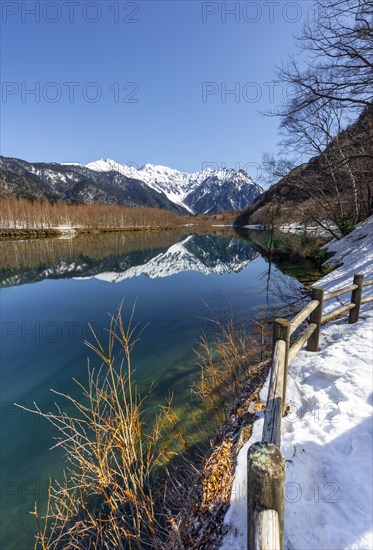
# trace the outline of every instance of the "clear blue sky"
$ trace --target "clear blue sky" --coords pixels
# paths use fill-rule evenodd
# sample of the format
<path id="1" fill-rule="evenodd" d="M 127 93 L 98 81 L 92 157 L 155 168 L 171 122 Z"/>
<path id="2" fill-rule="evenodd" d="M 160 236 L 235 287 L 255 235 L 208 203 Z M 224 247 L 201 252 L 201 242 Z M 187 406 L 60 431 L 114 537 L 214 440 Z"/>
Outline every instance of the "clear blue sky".
<path id="1" fill-rule="evenodd" d="M 264 1 L 251 2 L 151 1 L 127 2 L 111 0 L 96 2 L 72 0 L 18 2 L 2 0 L 2 128 L 2 154 L 32 161 L 87 162 L 100 158 L 112 158 L 120 162 L 163 164 L 186 171 L 199 170 L 206 163 L 246 168 L 255 179 L 263 152 L 274 152 L 278 138 L 278 120 L 264 117 L 258 113 L 272 107 L 280 101 L 283 90 L 276 88 L 273 99 L 268 82 L 272 81 L 275 65 L 294 51 L 293 33 L 299 30 L 310 2 Z M 224 85 L 227 90 L 236 89 L 236 94 L 224 94 Z"/>

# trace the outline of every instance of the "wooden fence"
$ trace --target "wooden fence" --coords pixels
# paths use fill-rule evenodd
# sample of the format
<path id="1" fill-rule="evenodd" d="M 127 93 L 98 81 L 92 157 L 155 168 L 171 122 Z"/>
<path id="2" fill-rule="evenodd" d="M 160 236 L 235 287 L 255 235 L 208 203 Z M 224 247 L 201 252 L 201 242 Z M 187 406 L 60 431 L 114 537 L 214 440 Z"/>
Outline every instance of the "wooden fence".
<path id="1" fill-rule="evenodd" d="M 248 451 L 247 515 L 248 521 L 248 550 L 282 550 L 284 545 L 284 522 L 285 460 L 280 450 L 281 440 L 281 423 L 286 407 L 286 387 L 288 367 L 306 342 L 308 351 L 314 352 L 318 351 L 320 327 L 324 324 L 340 317 L 348 312 L 350 324 L 358 322 L 360 305 L 373 301 L 373 297 L 362 299 L 363 286 L 373 285 L 373 280 L 364 281 L 364 275 L 355 275 L 351 285 L 335 291 L 326 293 L 320 288 L 313 288 L 311 302 L 290 321 L 285 319 L 276 319 L 273 328 L 273 348 L 271 376 L 261 442 L 253 444 Z M 351 301 L 348 305 L 340 307 L 327 314 L 322 314 L 324 302 L 351 291 Z M 291 338 L 293 334 L 309 317 L 308 327 L 292 343 Z"/>

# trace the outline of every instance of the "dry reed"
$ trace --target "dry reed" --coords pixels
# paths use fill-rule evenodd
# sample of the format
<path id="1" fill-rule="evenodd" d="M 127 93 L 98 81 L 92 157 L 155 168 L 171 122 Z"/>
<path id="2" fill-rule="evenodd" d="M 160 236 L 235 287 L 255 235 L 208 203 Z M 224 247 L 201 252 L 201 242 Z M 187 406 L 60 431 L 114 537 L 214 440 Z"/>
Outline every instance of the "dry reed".
<path id="1" fill-rule="evenodd" d="M 143 404 L 133 380 L 131 364 L 131 352 L 138 338 L 133 327 L 133 309 L 128 325 L 124 326 L 120 309 L 111 319 L 106 350 L 93 332 L 94 342 L 87 345 L 103 360 L 100 370 L 88 368 L 88 383 L 86 387 L 76 381 L 84 397 L 79 401 L 68 395 L 54 392 L 72 404 L 75 414 L 67 414 L 57 406 L 57 413 L 43 413 L 35 403 L 34 412 L 46 419 L 59 431 L 59 437 L 55 447 L 62 447 L 66 452 L 67 467 L 63 483 L 53 482 L 50 486 L 47 514 L 42 519 L 36 505 L 33 513 L 36 517 L 38 528 L 35 546 L 44 550 L 69 549 L 111 549 L 160 548 L 167 532 L 167 519 L 163 513 L 165 496 L 159 473 L 175 454 L 170 449 L 167 436 L 177 420 L 169 401 L 161 408 L 151 427 L 146 427 L 143 418 Z M 114 352 L 118 345 L 122 356 L 119 364 Z"/>

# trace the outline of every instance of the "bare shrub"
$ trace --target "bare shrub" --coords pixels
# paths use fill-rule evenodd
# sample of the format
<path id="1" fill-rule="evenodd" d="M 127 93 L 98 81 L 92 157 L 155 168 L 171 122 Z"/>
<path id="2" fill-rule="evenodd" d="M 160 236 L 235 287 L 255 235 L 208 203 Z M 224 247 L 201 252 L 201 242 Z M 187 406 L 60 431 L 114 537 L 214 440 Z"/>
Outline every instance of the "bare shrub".
<path id="1" fill-rule="evenodd" d="M 177 419 L 169 402 L 162 406 L 152 425 L 147 428 L 143 418 L 143 404 L 133 380 L 131 364 L 131 352 L 138 338 L 132 325 L 133 309 L 128 325 L 124 326 L 120 307 L 117 313 L 111 317 L 106 350 L 93 332 L 94 343 L 87 343 L 103 362 L 99 370 L 89 369 L 87 387 L 77 382 L 82 391 L 82 398 L 79 402 L 71 396 L 54 392 L 70 402 L 74 412 L 68 414 L 58 408 L 56 413 L 43 413 L 36 404 L 33 412 L 43 417 L 56 427 L 60 435 L 56 444 L 65 450 L 68 463 L 64 483 L 51 483 L 47 514 L 43 521 L 35 504 L 34 512 L 38 525 L 35 548 L 49 549 L 138 548 L 160 548 L 167 532 L 167 519 L 164 513 L 165 498 L 161 472 L 173 456 L 169 443 L 169 433 L 175 426 Z M 117 346 L 123 357 L 119 363 L 115 356 Z"/>
<path id="2" fill-rule="evenodd" d="M 201 370 L 200 377 L 194 385 L 194 391 L 203 401 L 203 405 L 210 413 L 215 412 L 219 417 L 221 421 L 226 421 L 230 411 L 241 392 L 243 384 L 250 378 L 250 364 L 254 365 L 267 359 L 270 353 L 271 327 L 265 320 L 254 321 L 254 331 L 250 334 L 245 327 L 232 318 L 228 321 L 212 320 L 217 329 L 216 334 L 211 339 L 204 333 L 201 338 L 196 352 Z"/>

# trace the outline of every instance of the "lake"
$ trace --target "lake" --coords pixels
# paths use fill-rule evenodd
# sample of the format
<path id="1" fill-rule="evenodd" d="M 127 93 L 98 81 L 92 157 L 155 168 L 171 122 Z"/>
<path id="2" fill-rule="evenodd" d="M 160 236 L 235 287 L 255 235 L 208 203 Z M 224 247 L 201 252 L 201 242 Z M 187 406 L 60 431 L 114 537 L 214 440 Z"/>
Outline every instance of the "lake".
<path id="1" fill-rule="evenodd" d="M 308 273 L 309 265 L 283 264 L 280 269 L 261 256 L 249 233 L 238 236 L 232 230 L 215 228 L 214 232 L 202 234 L 188 234 L 186 229 L 181 231 L 133 232 L 81 235 L 74 238 L 3 241 L 0 245 L 1 325 L 2 334 L 1 357 L 1 384 L 2 548 L 20 550 L 33 548 L 34 518 L 28 514 L 35 502 L 44 503 L 49 477 L 62 479 L 63 457 L 59 450 L 48 451 L 56 434 L 46 421 L 15 407 L 14 403 L 32 407 L 35 401 L 44 412 L 52 410 L 54 401 L 60 402 L 50 389 L 75 395 L 76 388 L 73 377 L 84 383 L 87 377 L 87 357 L 93 366 L 100 363 L 83 341 L 90 338 L 88 322 L 92 324 L 99 337 L 103 338 L 109 323 L 109 313 L 114 313 L 124 298 L 124 312 L 128 314 L 136 301 L 135 320 L 144 330 L 133 356 L 136 380 L 141 392 L 145 393 L 154 380 L 155 387 L 147 403 L 147 414 L 151 414 L 172 390 L 175 409 L 188 430 L 192 429 L 189 419 L 193 411 L 191 403 L 191 385 L 200 373 L 194 349 L 203 330 L 208 333 L 214 326 L 210 319 L 213 314 L 220 318 L 234 314 L 235 318 L 248 324 L 259 312 L 280 304 L 281 299 L 274 290 L 289 281 L 295 286 L 301 284 L 291 275 Z"/>

